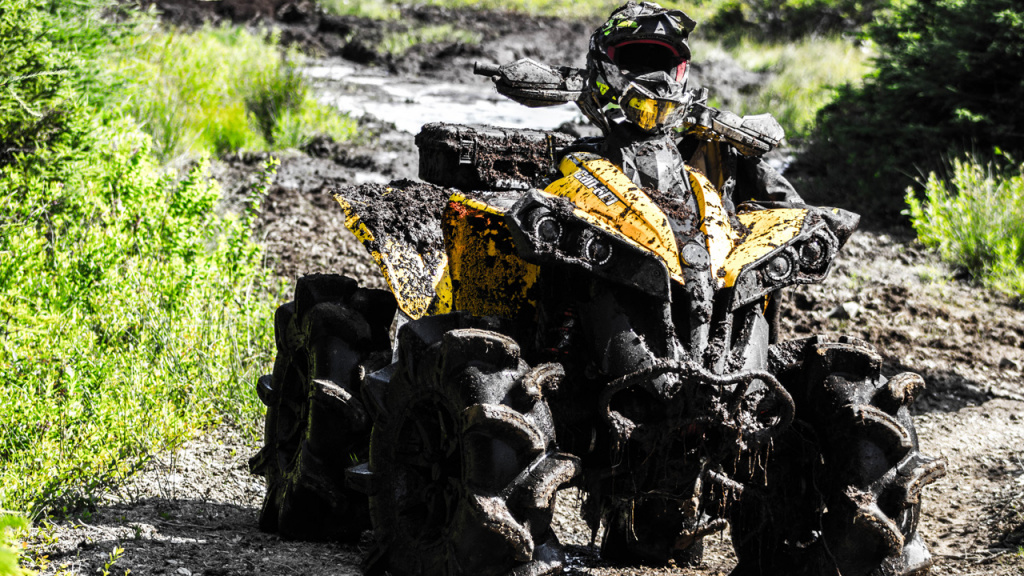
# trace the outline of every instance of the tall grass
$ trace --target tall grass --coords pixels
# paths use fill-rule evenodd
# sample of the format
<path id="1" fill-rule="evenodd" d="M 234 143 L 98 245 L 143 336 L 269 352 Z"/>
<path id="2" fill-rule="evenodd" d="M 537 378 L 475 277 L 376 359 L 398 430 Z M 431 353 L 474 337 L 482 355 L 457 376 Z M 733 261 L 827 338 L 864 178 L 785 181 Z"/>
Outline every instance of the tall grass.
<path id="1" fill-rule="evenodd" d="M 356 124 L 348 118 L 319 104 L 294 65 L 303 57 L 295 51 L 281 51 L 275 36 L 259 36 L 240 28 L 208 27 L 196 32 L 156 31 L 138 37 L 112 65 L 126 81 L 131 95 L 125 110 L 143 123 L 144 129 L 153 136 L 156 155 L 165 160 L 181 155 L 219 154 L 240 149 L 297 148 L 317 134 L 328 134 L 336 140 L 346 140 L 354 134 Z"/>
<path id="2" fill-rule="evenodd" d="M 1024 298 L 1024 163 L 1005 171 L 998 170 L 991 164 L 984 166 L 972 158 L 953 160 L 949 179 L 930 173 L 924 187 L 924 199 L 920 200 L 910 188 L 905 197 L 908 207 L 904 213 L 909 216 L 921 242 L 939 252 L 943 259 L 966 270 L 971 276 L 989 287 L 1019 298 Z"/>
<path id="3" fill-rule="evenodd" d="M 790 43 L 764 42 L 745 37 L 738 42 L 726 44 L 699 38 L 690 41 L 695 61 L 712 59 L 717 54 L 726 54 L 748 70 L 768 73 L 770 79 L 751 93 L 743 95 L 739 106 L 734 112 L 741 114 L 771 113 L 780 121 L 791 141 L 800 141 L 808 135 L 813 126 L 817 112 L 835 97 L 836 87 L 846 84 L 856 85 L 871 68 L 871 53 L 866 49 L 855 45 L 848 39 L 836 37 L 811 37 Z"/>
<path id="4" fill-rule="evenodd" d="M 21 552 L 18 539 L 28 528 L 28 522 L 22 517 L 4 513 L 0 510 L 0 576 L 28 576 L 30 572 L 20 568 L 19 563 Z"/>
<path id="5" fill-rule="evenodd" d="M 134 19 L 119 29 L 95 17 L 115 9 L 105 0 L 54 3 L 47 0 L 0 0 L 0 104 L 0 329 L 0 510 L 16 510 L 30 517 L 75 511 L 94 502 L 100 491 L 142 465 L 153 451 L 173 446 L 203 427 L 227 420 L 255 434 L 262 414 L 251 388 L 256 375 L 267 370 L 273 343 L 270 317 L 278 291 L 261 264 L 262 248 L 251 239 L 251 228 L 264 184 L 255 190 L 243 214 L 226 214 L 219 208 L 220 190 L 200 160 L 181 179 L 164 171 L 151 151 L 153 140 L 124 110 L 128 94 L 129 111 L 151 111 L 147 129 L 175 109 L 192 122 L 206 111 L 231 104 L 215 97 L 193 108 L 176 108 L 159 100 L 194 102 L 179 98 L 180 83 L 167 79 L 162 70 L 186 75 L 193 92 L 217 95 L 221 61 L 202 69 L 202 56 L 223 55 L 203 43 L 214 34 L 219 45 L 255 42 L 245 35 L 208 31 L 206 36 L 152 35 L 140 41 Z M 259 108 L 255 90 L 245 93 L 246 114 L 257 119 Z M 257 74 L 244 86 L 265 85 L 281 75 Z M 168 130 L 160 133 L 165 153 L 179 150 Z M 0 562 L 9 561 L 6 528 L 0 541 Z M 114 79 L 134 69 L 139 79 L 119 84 Z M 116 74 L 103 73 L 112 60 L 127 64 Z M 145 57 L 158 48 L 163 57 L 158 66 Z M 252 52 L 280 64 L 276 51 Z M 158 37 L 157 47 L 144 42 Z"/>
<path id="6" fill-rule="evenodd" d="M 464 44 L 478 44 L 481 40 L 481 36 L 476 33 L 458 29 L 449 24 L 411 28 L 407 31 L 387 34 L 382 40 L 380 48 L 382 52 L 394 55 L 401 55 L 414 46 L 420 44 L 442 42 L 458 42 Z"/>
<path id="7" fill-rule="evenodd" d="M 0 173 L 0 406 L 5 418 L 0 437 L 0 508 L 25 510 L 33 517 L 45 512 L 67 512 L 89 503 L 101 488 L 130 474 L 154 450 L 173 446 L 201 427 L 228 419 L 254 431 L 259 410 L 249 386 L 268 363 L 272 344 L 268 310 L 272 308 L 267 273 L 260 266 L 261 248 L 249 239 L 252 216 L 218 215 L 219 187 L 207 178 L 202 161 L 180 183 L 160 174 L 149 153 L 149 138 L 127 122 L 94 125 L 97 149 L 65 169 L 75 176 L 58 181 L 9 168 Z"/>
<path id="8" fill-rule="evenodd" d="M 532 15 L 553 16 L 575 19 L 593 19 L 606 17 L 612 11 L 625 3 L 625 0 L 576 0 L 569 2 L 562 0 L 424 0 L 418 4 L 431 5 L 454 8 L 470 8 L 483 10 L 508 11 Z M 409 3 L 399 0 L 321 0 L 321 4 L 327 12 L 342 15 L 353 15 L 377 19 L 394 19 L 400 16 L 400 6 Z M 720 7 L 729 5 L 729 0 L 699 0 L 695 2 L 684 2 L 673 0 L 658 2 L 665 7 L 682 9 L 692 16 L 701 18 L 716 13 Z"/>

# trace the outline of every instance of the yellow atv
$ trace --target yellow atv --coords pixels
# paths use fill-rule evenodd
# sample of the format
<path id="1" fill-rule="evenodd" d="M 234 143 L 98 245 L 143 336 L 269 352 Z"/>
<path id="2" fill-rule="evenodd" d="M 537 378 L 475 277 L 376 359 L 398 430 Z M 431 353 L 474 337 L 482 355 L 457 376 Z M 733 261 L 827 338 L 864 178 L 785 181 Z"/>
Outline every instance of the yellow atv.
<path id="1" fill-rule="evenodd" d="M 338 190 L 347 225 L 377 261 L 391 291 L 363 289 L 342 275 L 305 276 L 275 318 L 278 354 L 273 373 L 259 380 L 258 393 L 267 406 L 266 445 L 250 462 L 268 481 L 260 528 L 298 539 L 354 539 L 372 527 L 375 546 L 365 562 L 366 572 L 405 575 L 559 574 L 566 558 L 551 528 L 556 491 L 574 485 L 584 494 L 583 516 L 601 541 L 601 556 L 615 562 L 658 564 L 700 561 L 702 537 L 729 527 L 739 563 L 731 574 L 892 575 L 926 571 L 930 556 L 918 532 L 920 489 L 943 474 L 944 462 L 921 455 L 907 407 L 924 384 L 917 374 L 882 377 L 880 355 L 856 339 L 816 337 L 774 343 L 773 312 L 781 288 L 822 281 L 859 218 L 846 210 L 764 202 L 733 205 L 720 194 L 720 174 L 684 168 L 692 202 L 632 182 L 623 169 L 590 146 L 558 133 L 430 124 L 419 134 L 421 182 L 403 181 Z M 721 145 L 705 137 L 704 158 Z"/>

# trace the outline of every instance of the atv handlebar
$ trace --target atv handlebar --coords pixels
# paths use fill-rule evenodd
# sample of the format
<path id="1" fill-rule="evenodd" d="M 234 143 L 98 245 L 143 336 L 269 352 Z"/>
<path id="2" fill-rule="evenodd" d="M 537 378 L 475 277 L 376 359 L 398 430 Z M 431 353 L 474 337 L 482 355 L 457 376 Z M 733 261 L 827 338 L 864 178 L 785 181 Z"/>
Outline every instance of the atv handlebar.
<path id="1" fill-rule="evenodd" d="M 478 75 L 492 77 L 500 74 L 500 66 L 486 63 L 474 62 L 473 74 Z"/>

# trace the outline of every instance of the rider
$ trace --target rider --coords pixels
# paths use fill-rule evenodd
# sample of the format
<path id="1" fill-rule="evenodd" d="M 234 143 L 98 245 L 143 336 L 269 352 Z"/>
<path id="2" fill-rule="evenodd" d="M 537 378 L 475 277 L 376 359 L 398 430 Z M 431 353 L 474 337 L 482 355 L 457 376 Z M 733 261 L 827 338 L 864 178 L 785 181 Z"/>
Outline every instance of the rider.
<path id="1" fill-rule="evenodd" d="M 803 201 L 790 184 L 761 158 L 743 155 L 732 146 L 685 133 L 679 139 L 679 129 L 694 122 L 690 114 L 695 92 L 686 90 L 691 52 L 686 39 L 697 23 L 682 11 L 666 9 L 653 2 L 629 2 L 612 13 L 607 21 L 591 35 L 587 61 L 587 85 L 578 104 L 591 121 L 603 130 L 605 137 L 600 153 L 619 165 L 637 185 L 667 192 L 688 190 L 688 181 L 682 168 L 684 163 L 703 172 L 720 191 L 727 207 L 732 209 L 734 190 L 740 190 L 735 201 L 750 200 L 799 203 Z"/>

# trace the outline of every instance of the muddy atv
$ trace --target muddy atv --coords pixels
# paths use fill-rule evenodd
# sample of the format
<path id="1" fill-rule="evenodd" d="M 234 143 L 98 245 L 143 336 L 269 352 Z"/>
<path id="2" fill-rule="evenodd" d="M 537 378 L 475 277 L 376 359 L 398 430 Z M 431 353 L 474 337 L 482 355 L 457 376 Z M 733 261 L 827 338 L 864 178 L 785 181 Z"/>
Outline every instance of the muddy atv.
<path id="1" fill-rule="evenodd" d="M 343 275 L 315 275 L 299 279 L 294 298 L 275 313 L 277 357 L 273 373 L 260 379 L 257 392 L 267 407 L 265 445 L 250 463 L 268 482 L 259 527 L 290 539 L 353 540 L 371 528 L 375 544 L 364 565 L 367 573 L 405 575 L 558 574 L 565 556 L 551 528 L 555 492 L 571 485 L 584 493 L 583 517 L 601 540 L 601 556 L 613 562 L 655 564 L 700 562 L 703 537 L 729 527 L 738 562 L 732 575 L 879 576 L 924 573 L 931 557 L 918 531 L 921 489 L 944 473 L 944 461 L 921 455 L 908 407 L 925 383 L 915 373 L 883 377 L 880 356 L 865 342 L 850 338 L 813 337 L 776 343 L 774 325 L 779 291 L 788 286 L 822 281 L 859 218 L 844 210 L 797 205 L 727 203 L 709 175 L 686 166 L 689 205 L 657 189 L 640 187 L 593 147 L 554 132 L 433 124 L 419 134 L 421 182 L 404 181 L 337 190 L 347 226 L 371 252 L 391 290 L 365 289 Z"/>

